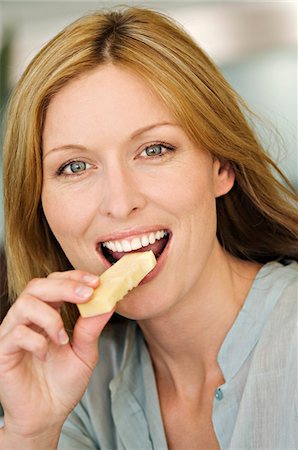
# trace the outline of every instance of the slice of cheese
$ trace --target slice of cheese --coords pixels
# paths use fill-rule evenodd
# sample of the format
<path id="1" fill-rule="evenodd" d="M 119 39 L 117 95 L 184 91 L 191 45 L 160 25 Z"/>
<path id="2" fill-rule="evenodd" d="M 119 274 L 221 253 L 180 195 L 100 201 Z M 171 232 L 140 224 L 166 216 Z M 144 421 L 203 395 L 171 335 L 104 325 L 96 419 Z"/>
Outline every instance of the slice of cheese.
<path id="1" fill-rule="evenodd" d="M 99 287 L 95 290 L 91 299 L 86 303 L 77 305 L 82 317 L 89 317 L 109 312 L 114 308 L 115 304 L 123 298 L 131 289 L 135 288 L 148 273 L 153 269 L 156 264 L 155 254 L 151 251 L 147 251 L 145 252 L 138 252 L 125 255 L 99 277 L 100 282 Z"/>

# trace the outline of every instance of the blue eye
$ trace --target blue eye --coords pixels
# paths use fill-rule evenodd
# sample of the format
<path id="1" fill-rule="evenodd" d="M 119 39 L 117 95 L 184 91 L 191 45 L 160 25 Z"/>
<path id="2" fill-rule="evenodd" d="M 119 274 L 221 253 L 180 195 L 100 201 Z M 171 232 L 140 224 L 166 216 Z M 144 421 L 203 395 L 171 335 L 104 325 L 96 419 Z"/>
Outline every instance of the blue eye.
<path id="1" fill-rule="evenodd" d="M 69 164 L 69 169 L 72 173 L 76 173 L 81 172 L 85 170 L 86 170 L 86 163 L 81 161 L 77 161 Z"/>
<path id="2" fill-rule="evenodd" d="M 156 157 L 162 157 L 166 155 L 169 151 L 173 151 L 176 149 L 172 146 L 161 143 L 156 143 L 158 144 L 153 144 L 148 146 L 142 151 L 141 155 L 147 157 L 153 158 Z"/>
<path id="3" fill-rule="evenodd" d="M 87 170 L 91 165 L 83 161 L 73 161 L 66 163 L 59 168 L 57 174 L 60 175 L 77 175 L 81 174 Z"/>
<path id="4" fill-rule="evenodd" d="M 156 145 L 149 147 L 145 149 L 145 152 L 147 156 L 157 156 L 162 154 L 163 152 L 163 146 L 161 145 Z"/>

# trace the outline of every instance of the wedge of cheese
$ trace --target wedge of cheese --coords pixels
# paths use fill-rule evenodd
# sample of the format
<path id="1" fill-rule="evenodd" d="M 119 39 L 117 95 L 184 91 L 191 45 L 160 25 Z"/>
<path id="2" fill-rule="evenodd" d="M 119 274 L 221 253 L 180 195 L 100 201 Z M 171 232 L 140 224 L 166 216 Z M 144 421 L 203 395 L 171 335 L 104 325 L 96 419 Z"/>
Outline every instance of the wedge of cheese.
<path id="1" fill-rule="evenodd" d="M 82 317 L 89 317 L 109 312 L 113 309 L 116 303 L 120 300 L 131 290 L 136 287 L 147 274 L 153 269 L 156 264 L 156 259 L 154 253 L 151 251 L 142 252 L 130 253 L 124 256 L 102 274 L 99 278 L 100 282 L 99 287 L 95 290 L 91 299 L 86 303 L 77 305 Z"/>

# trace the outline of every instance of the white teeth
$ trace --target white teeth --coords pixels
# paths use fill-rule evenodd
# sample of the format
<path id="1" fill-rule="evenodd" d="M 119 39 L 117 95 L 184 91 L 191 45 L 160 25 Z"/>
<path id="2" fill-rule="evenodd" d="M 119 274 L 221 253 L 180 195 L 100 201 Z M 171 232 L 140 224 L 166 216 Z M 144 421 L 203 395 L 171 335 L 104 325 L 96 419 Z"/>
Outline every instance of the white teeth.
<path id="1" fill-rule="evenodd" d="M 125 240 L 123 241 L 122 242 L 122 246 L 123 250 L 121 251 L 128 252 L 132 250 L 130 243 L 128 242 L 130 241 Z"/>
<path id="2" fill-rule="evenodd" d="M 155 238 L 155 234 L 154 233 L 150 233 L 149 238 L 149 242 L 150 244 L 154 244 L 156 239 Z"/>
<path id="3" fill-rule="evenodd" d="M 113 252 L 130 252 L 141 248 L 146 247 L 150 244 L 154 244 L 156 240 L 161 239 L 168 234 L 166 230 L 158 230 L 156 233 L 152 232 L 148 234 L 144 234 L 144 235 L 137 238 L 134 238 L 130 241 L 126 240 L 118 241 L 109 241 L 103 242 L 102 246 L 107 248 Z"/>
<path id="4" fill-rule="evenodd" d="M 131 242 L 131 244 L 132 250 L 136 250 L 142 247 L 142 246 L 141 242 L 139 238 L 134 238 Z"/>
<path id="5" fill-rule="evenodd" d="M 120 242 L 116 241 L 115 244 L 117 251 L 118 252 L 122 252 L 123 251 L 122 244 L 121 246 Z"/>
<path id="6" fill-rule="evenodd" d="M 114 253 L 116 250 L 116 246 L 114 242 L 109 242 L 110 246 L 110 248 Z"/>
<path id="7" fill-rule="evenodd" d="M 146 236 L 142 236 L 141 241 L 143 247 L 145 247 L 149 245 L 149 240 L 147 236 L 145 235 Z"/>

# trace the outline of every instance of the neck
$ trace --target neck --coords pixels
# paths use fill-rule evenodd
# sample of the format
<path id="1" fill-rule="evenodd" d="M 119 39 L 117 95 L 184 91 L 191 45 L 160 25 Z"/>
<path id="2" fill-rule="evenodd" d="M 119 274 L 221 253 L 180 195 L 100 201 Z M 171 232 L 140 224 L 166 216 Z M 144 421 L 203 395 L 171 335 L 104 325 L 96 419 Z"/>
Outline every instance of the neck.
<path id="1" fill-rule="evenodd" d="M 216 258 L 216 268 L 213 263 L 206 267 L 199 280 L 188 295 L 175 304 L 173 308 L 164 315 L 147 320 L 138 321 L 142 330 L 157 374 L 166 375 L 168 379 L 172 379 L 174 385 L 183 386 L 188 378 L 190 384 L 197 383 L 204 384 L 211 380 L 223 378 L 216 359 L 223 341 L 236 318 L 243 304 L 260 265 L 239 260 L 225 253 L 220 249 L 220 257 Z"/>

